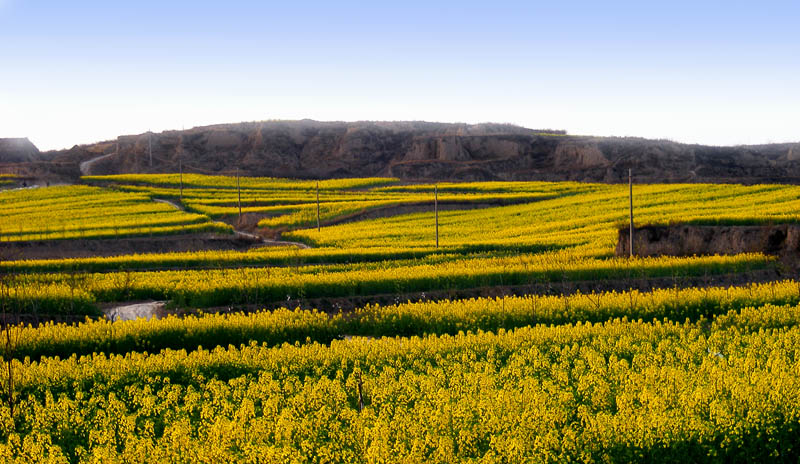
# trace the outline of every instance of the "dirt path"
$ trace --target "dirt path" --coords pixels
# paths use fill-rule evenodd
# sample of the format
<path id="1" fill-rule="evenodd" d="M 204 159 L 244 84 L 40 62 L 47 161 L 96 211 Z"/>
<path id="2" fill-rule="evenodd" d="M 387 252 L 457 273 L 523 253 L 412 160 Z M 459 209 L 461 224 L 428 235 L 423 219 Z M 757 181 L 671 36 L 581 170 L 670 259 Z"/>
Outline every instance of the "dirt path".
<path id="1" fill-rule="evenodd" d="M 292 246 L 296 247 L 300 249 L 308 249 L 313 248 L 305 243 L 299 242 L 277 240 L 263 239 L 263 244 L 255 248 L 271 247 L 274 246 Z"/>
<path id="2" fill-rule="evenodd" d="M 234 229 L 234 233 L 237 238 L 252 241 L 265 246 L 294 246 L 298 248 L 305 249 L 310 248 L 306 243 L 276 240 L 269 240 L 259 235 L 239 230 Z M 153 198 L 153 201 L 169 205 L 178 210 L 185 211 L 185 208 L 180 204 L 170 200 L 165 199 Z M 221 221 L 217 221 L 211 220 L 218 224 L 230 225 Z"/>
<path id="3" fill-rule="evenodd" d="M 80 163 L 79 167 L 81 174 L 85 176 L 90 175 L 90 171 L 93 164 L 102 160 L 107 159 L 116 154 L 117 153 L 111 153 L 109 154 L 105 154 Z"/>
<path id="4" fill-rule="evenodd" d="M 111 307 L 102 311 L 108 319 L 112 321 L 126 321 L 135 320 L 140 318 L 151 319 L 159 319 L 165 315 L 164 310 L 165 302 L 153 301 L 155 302 L 147 302 Z"/>
<path id="5" fill-rule="evenodd" d="M 185 211 L 185 209 L 180 205 L 170 200 L 165 199 L 153 198 L 153 201 L 156 202 L 166 204 L 176 209 L 181 211 Z"/>

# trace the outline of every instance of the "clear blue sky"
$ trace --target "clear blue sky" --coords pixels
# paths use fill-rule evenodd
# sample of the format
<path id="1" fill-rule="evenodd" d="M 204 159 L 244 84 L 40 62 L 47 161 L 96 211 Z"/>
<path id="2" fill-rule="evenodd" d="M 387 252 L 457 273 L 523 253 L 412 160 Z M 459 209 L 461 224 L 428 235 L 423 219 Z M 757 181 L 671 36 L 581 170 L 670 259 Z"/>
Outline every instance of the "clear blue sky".
<path id="1" fill-rule="evenodd" d="M 401 2 L 107 1 L 0 0 L 0 136 L 27 136 L 42 149 L 60 148 L 129 134 L 215 123 L 265 119 L 486 121 L 509 122 L 531 127 L 563 128 L 574 134 L 631 135 L 713 144 L 800 141 L 800 2 L 677 1 L 669 2 L 541 2 L 405 1 Z"/>

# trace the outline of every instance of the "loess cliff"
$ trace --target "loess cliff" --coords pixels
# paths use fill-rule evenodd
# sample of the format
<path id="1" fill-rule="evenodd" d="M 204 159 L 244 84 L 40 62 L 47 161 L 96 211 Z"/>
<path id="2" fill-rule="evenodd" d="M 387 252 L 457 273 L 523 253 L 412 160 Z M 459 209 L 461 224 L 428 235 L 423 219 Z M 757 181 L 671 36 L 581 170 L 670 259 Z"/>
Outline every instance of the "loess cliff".
<path id="1" fill-rule="evenodd" d="M 121 136 L 114 140 L 40 154 L 58 175 L 107 174 L 142 172 L 176 172 L 181 161 L 186 172 L 232 174 L 239 168 L 244 175 L 307 178 L 390 176 L 411 180 L 560 180 L 619 182 L 626 179 L 628 168 L 633 168 L 638 182 L 730 182 L 753 183 L 767 182 L 800 183 L 800 144 L 777 144 L 754 146 L 717 147 L 682 144 L 664 140 L 566 135 L 563 131 L 535 130 L 504 124 L 453 124 L 418 122 L 322 122 L 304 120 L 300 121 L 270 121 L 208 126 L 179 131 Z M 0 149 L 0 166 L 20 157 L 10 158 Z M 31 166 L 43 170 L 41 158 L 34 158 Z"/>

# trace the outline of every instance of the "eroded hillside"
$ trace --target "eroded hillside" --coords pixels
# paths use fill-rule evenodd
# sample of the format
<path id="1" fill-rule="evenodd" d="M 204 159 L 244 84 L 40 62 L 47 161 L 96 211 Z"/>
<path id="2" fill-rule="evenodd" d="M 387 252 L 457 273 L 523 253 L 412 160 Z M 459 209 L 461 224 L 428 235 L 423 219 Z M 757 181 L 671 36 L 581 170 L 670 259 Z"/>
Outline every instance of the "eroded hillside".
<path id="1" fill-rule="evenodd" d="M 389 176 L 412 180 L 565 180 L 615 182 L 626 180 L 627 168 L 633 168 L 640 182 L 731 182 L 752 183 L 767 182 L 800 183 L 800 144 L 776 144 L 756 146 L 714 147 L 636 138 L 573 136 L 558 131 L 529 129 L 505 124 L 451 124 L 416 122 L 322 122 L 304 121 L 271 121 L 208 126 L 179 131 L 121 136 L 117 139 L 41 154 L 51 164 L 49 170 L 63 177 L 84 174 L 112 174 L 142 172 L 177 172 L 181 163 L 187 172 L 232 174 L 238 169 L 246 175 L 305 178 Z M 29 173 L 39 176 L 48 169 L 45 163 L 29 163 Z M 2 161 L 19 163 L 19 159 L 0 152 Z"/>

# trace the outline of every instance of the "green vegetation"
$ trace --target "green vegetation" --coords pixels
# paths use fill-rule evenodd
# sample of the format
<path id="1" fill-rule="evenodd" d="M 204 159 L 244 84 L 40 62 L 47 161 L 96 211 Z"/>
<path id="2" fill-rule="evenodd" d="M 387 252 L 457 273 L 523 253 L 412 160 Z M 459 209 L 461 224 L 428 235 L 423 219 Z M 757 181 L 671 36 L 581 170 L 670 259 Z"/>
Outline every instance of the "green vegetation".
<path id="1" fill-rule="evenodd" d="M 251 223 L 313 248 L 296 247 L 0 262 L 0 311 L 5 317 L 98 316 L 100 305 L 156 298 L 190 310 L 188 316 L 119 322 L 88 318 L 80 324 L 7 325 L 0 339 L 0 461 L 13 463 L 178 462 L 688 462 L 797 461 L 800 457 L 800 279 L 725 287 L 682 288 L 685 283 L 723 274 L 732 279 L 764 277 L 789 270 L 775 258 L 759 254 L 624 259 L 613 256 L 620 226 L 627 218 L 627 186 L 537 182 L 439 183 L 439 203 L 453 209 L 439 211 L 439 248 L 435 247 L 431 184 L 403 185 L 394 179 L 346 179 L 320 182 L 321 232 L 316 229 L 316 181 L 241 178 L 242 206 Z M 0 192 L 0 239 L 10 241 L 139 236 L 207 230 L 232 231 L 210 218 L 238 216 L 237 179 L 184 174 L 183 211 L 152 200 L 180 198 L 178 175 L 85 177 L 92 185 Z M 759 224 L 799 222 L 800 187 L 774 185 L 698 185 L 635 185 L 636 223 Z M 556 294 L 570 288 L 627 288 L 655 278 L 668 289 Z M 347 311 L 335 311 L 337 300 L 376 297 L 396 304 L 373 304 Z M 459 299 L 486 289 L 521 292 L 542 290 L 549 294 Z M 242 312 L 237 309 L 315 304 L 318 310 L 282 309 Z M 211 307 L 220 312 L 206 314 L 193 310 Z M 358 220 L 367 210 L 375 218 Z"/>

